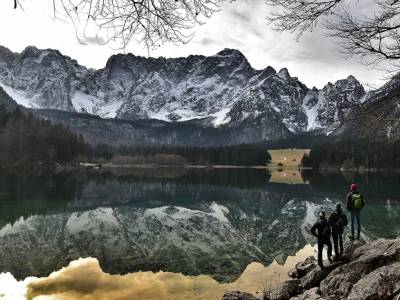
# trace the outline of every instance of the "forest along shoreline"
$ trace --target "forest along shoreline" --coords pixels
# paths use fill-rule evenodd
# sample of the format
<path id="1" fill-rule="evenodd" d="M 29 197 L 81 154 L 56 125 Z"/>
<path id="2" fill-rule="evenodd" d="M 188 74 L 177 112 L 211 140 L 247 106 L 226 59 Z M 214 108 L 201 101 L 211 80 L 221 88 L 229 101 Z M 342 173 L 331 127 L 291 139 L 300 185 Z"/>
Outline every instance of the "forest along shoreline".
<path id="1" fill-rule="evenodd" d="M 99 144 L 93 145 L 85 141 L 84 137 L 61 125 L 56 125 L 47 120 L 39 119 L 19 106 L 10 112 L 4 105 L 0 105 L 0 173 L 11 174 L 54 174 L 72 171 L 82 167 L 95 167 L 134 166 L 159 167 L 163 166 L 174 167 L 213 167 L 217 168 L 226 167 L 230 168 L 245 167 L 261 167 L 279 171 L 285 169 L 366 172 L 400 172 L 400 158 L 395 154 L 400 152 L 400 141 L 396 141 L 390 144 L 360 140 L 344 140 L 332 143 L 315 144 L 309 149 L 282 149 L 274 150 L 268 149 L 267 144 L 248 144 L 217 146 L 153 146 L 117 145 Z"/>
<path id="2" fill-rule="evenodd" d="M 92 167 L 96 168 L 107 164 L 111 166 L 116 165 L 121 166 L 125 165 L 182 166 L 192 165 L 209 166 L 265 166 L 270 162 L 271 157 L 265 146 L 253 144 L 232 145 L 203 147 L 197 146 L 146 146 L 124 145 L 113 146 L 106 144 L 99 144 L 93 145 L 85 141 L 84 137 L 73 132 L 69 129 L 60 125 L 54 125 L 50 121 L 39 119 L 19 107 L 9 112 L 4 105 L 0 105 L 0 173 L 9 174 L 54 174 L 72 171 L 82 167 Z"/>
<path id="3" fill-rule="evenodd" d="M 379 299 L 400 299 L 400 239 L 380 239 L 369 242 L 358 240 L 347 242 L 342 260 L 330 264 L 326 260 L 324 270 L 318 267 L 315 257 L 311 256 L 296 265 L 294 269 L 289 272 L 290 279 L 279 284 L 276 288 L 265 290 L 261 299 L 266 300 L 317 300 L 340 299 L 356 300 Z M 234 290 L 225 294 L 221 300 L 258 300 L 259 298 L 251 294 Z"/>

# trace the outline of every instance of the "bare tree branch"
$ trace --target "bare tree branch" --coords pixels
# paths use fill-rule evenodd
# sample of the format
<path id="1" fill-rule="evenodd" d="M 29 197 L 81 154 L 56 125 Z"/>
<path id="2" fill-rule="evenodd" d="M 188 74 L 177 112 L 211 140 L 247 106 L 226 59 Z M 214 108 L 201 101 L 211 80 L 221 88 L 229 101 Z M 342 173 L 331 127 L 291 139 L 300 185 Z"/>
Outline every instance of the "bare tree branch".
<path id="1" fill-rule="evenodd" d="M 393 64 L 397 64 L 400 57 L 400 5 L 392 3 L 388 7 L 387 3 L 380 3 L 381 10 L 372 17 L 357 18 L 346 11 L 342 11 L 339 17 L 334 21 L 330 21 L 325 24 L 328 31 L 328 36 L 335 38 L 339 40 L 344 53 L 350 56 L 357 56 L 361 58 L 364 63 L 371 64 L 378 64 L 383 61 L 387 61 Z"/>
<path id="2" fill-rule="evenodd" d="M 352 11 L 349 4 L 356 8 L 359 6 L 361 1 L 357 0 L 266 0 L 268 4 L 276 8 L 267 19 L 273 24 L 273 28 L 278 31 L 284 31 L 297 32 L 297 38 L 299 38 L 307 31 L 312 31 L 319 23 L 325 31 L 326 35 L 336 40 L 341 47 L 343 52 L 349 56 L 355 56 L 361 58 L 362 63 L 373 64 L 378 64 L 382 62 L 388 62 L 397 67 L 400 59 L 400 0 L 377 0 L 371 4 L 371 11 L 370 16 L 365 16 L 355 10 Z"/>
<path id="3" fill-rule="evenodd" d="M 193 34 L 192 29 L 197 25 L 201 24 L 203 18 L 209 18 L 212 14 L 218 10 L 219 6 L 224 0 L 53 0 L 53 9 L 54 17 L 60 19 L 68 19 L 73 25 L 75 29 L 75 33 L 79 41 L 84 42 L 88 35 L 89 28 L 96 27 L 98 32 L 96 37 L 100 43 L 116 42 L 120 44 L 121 48 L 125 48 L 128 43 L 133 40 L 145 45 L 148 50 L 153 49 L 166 42 L 177 44 L 187 43 L 192 38 Z M 17 7 L 18 0 L 14 0 L 14 6 Z"/>
<path id="4" fill-rule="evenodd" d="M 270 5 L 278 9 L 272 13 L 267 19 L 274 25 L 274 29 L 278 31 L 283 31 L 298 32 L 298 38 L 302 36 L 305 32 L 313 29 L 322 17 L 332 14 L 341 4 L 345 0 L 266 0 L 267 5 Z"/>

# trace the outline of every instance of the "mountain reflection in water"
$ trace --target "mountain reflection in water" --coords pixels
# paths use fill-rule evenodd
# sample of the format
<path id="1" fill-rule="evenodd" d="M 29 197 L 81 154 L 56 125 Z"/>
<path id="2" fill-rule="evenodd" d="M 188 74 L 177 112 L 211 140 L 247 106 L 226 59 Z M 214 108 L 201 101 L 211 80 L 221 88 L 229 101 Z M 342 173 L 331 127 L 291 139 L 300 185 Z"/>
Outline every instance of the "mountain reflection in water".
<path id="1" fill-rule="evenodd" d="M 400 198 L 397 191 L 400 181 L 398 174 L 345 175 L 339 174 L 303 174 L 303 180 L 299 180 L 298 174 L 283 176 L 258 169 L 123 169 L 111 171 L 89 172 L 45 178 L 36 177 L 32 178 L 0 177 L 0 272 L 10 272 L 18 281 L 30 276 L 45 277 L 83 256 L 97 259 L 102 270 L 106 273 L 136 276 L 137 272 L 163 272 L 179 274 L 185 278 L 203 275 L 217 286 L 226 287 L 242 278 L 242 273 L 256 262 L 268 267 L 273 262 L 283 265 L 288 258 L 315 240 L 308 231 L 321 209 L 331 211 L 337 201 L 343 202 L 350 183 L 356 181 L 365 197 L 367 204 L 362 214 L 363 228 L 362 234 L 365 238 L 398 237 L 400 225 Z M 295 178 L 296 184 L 285 184 L 284 177 Z"/>

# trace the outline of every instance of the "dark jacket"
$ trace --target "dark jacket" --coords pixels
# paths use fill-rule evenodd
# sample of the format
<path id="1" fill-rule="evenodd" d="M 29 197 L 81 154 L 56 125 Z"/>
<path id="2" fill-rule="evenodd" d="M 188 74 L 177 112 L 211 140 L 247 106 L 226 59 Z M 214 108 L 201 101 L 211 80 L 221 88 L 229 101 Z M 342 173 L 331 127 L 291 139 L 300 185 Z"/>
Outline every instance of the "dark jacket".
<path id="1" fill-rule="evenodd" d="M 357 191 L 351 191 L 347 196 L 347 208 L 350 212 L 357 209 L 354 208 L 354 204 L 355 205 L 353 198 L 353 194 L 357 194 L 360 195 L 362 203 L 362 206 L 360 210 L 364 207 L 364 200 L 361 194 Z"/>
<path id="2" fill-rule="evenodd" d="M 342 210 L 339 211 L 335 210 L 330 216 L 328 220 L 328 224 L 331 228 L 333 233 L 337 233 L 342 234 L 344 230 L 344 227 L 348 225 L 348 221 L 346 216 L 342 211 Z"/>
<path id="3" fill-rule="evenodd" d="M 320 219 L 312 226 L 311 231 L 311 233 L 320 240 L 324 241 L 329 240 L 330 240 L 331 233 L 330 228 L 326 219 Z"/>

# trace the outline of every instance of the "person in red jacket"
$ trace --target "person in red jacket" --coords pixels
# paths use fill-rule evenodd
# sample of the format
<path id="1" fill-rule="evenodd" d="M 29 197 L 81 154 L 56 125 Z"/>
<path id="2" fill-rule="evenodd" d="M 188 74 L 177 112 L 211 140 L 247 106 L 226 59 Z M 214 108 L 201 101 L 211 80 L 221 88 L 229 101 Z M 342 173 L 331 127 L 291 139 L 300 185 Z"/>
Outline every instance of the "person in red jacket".
<path id="1" fill-rule="evenodd" d="M 347 196 L 347 208 L 350 213 L 351 225 L 351 234 L 350 238 L 353 239 L 355 238 L 354 231 L 354 222 L 356 219 L 357 225 L 357 239 L 360 239 L 361 226 L 360 213 L 364 206 L 364 200 L 362 196 L 358 191 L 356 184 L 353 183 L 350 187 L 350 192 Z"/>

